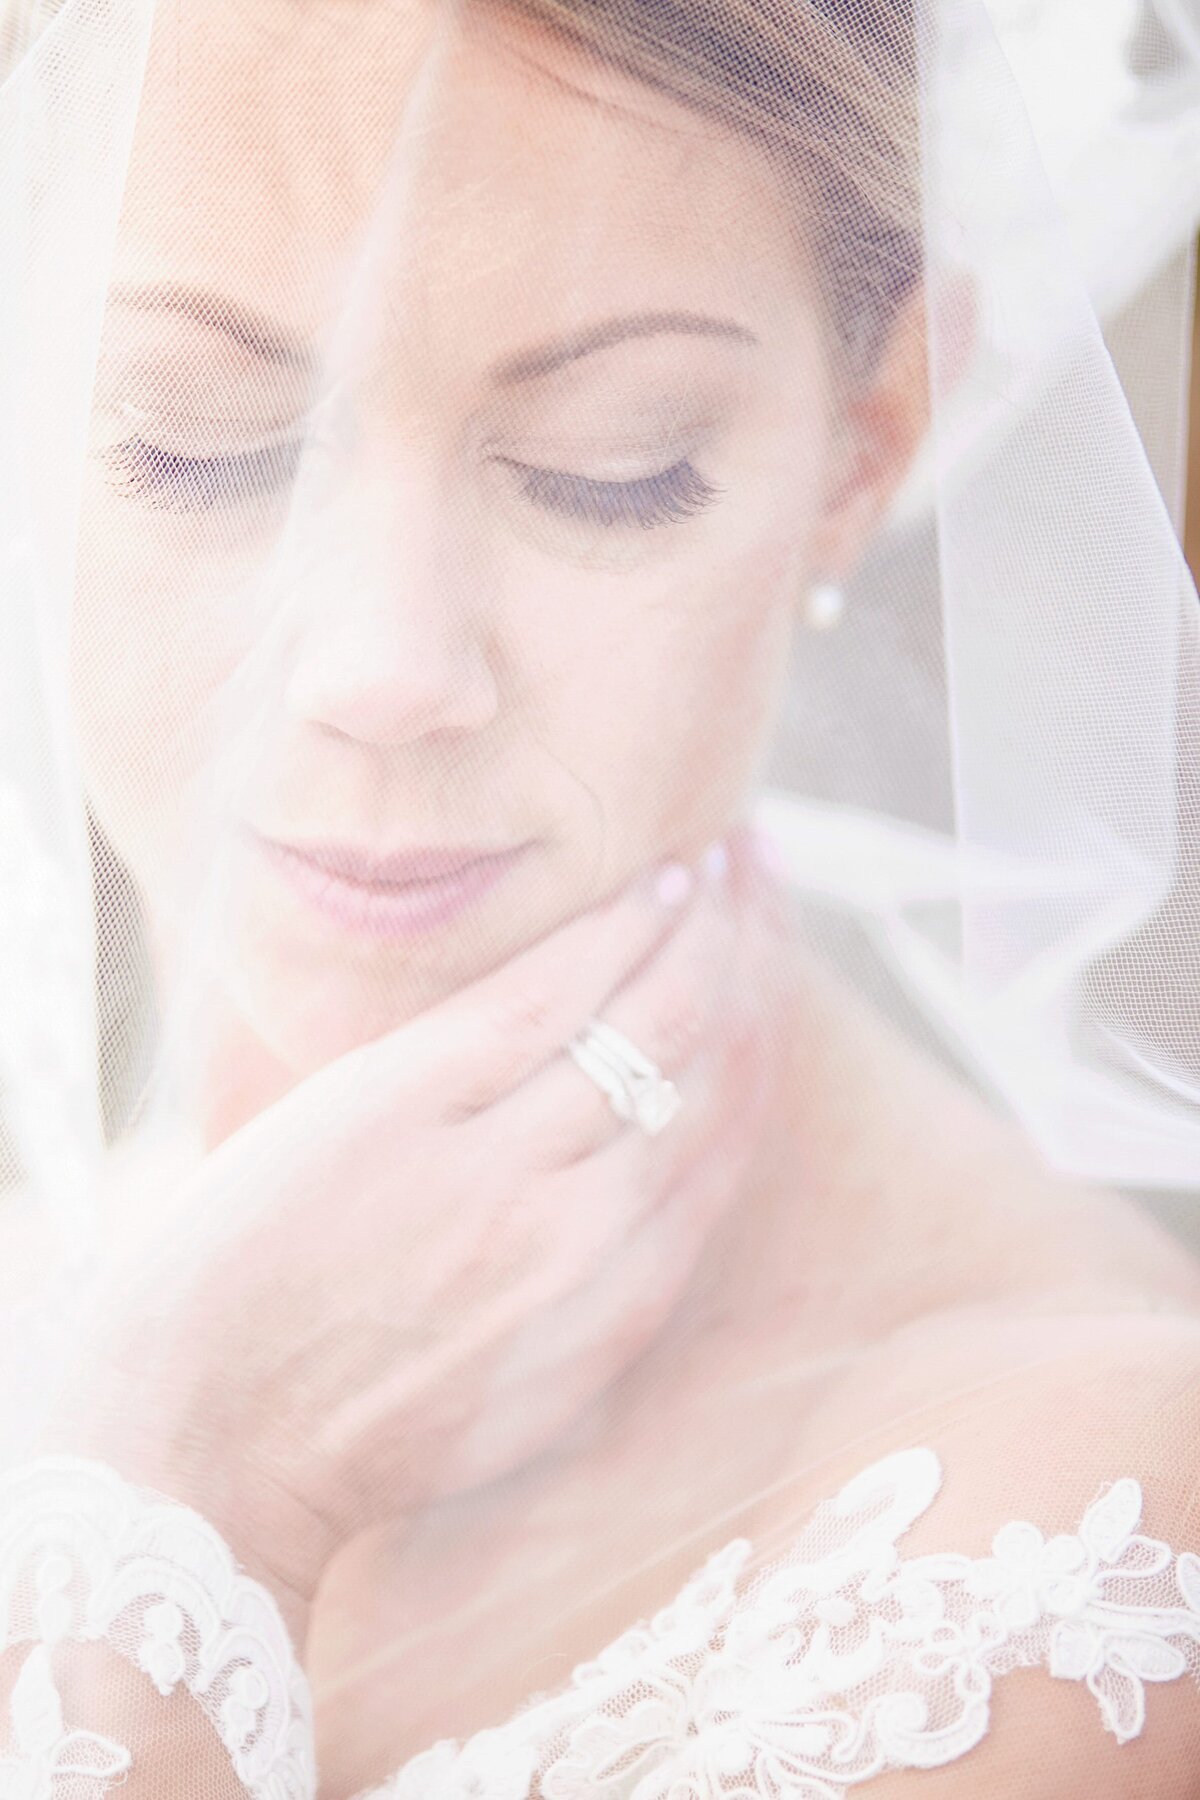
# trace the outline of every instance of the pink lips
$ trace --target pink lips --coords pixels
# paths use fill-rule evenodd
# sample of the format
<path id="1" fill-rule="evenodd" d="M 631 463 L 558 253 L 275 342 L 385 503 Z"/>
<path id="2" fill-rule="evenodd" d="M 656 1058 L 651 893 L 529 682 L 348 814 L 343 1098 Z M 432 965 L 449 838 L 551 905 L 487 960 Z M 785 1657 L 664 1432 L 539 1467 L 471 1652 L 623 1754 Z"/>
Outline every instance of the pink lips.
<path id="1" fill-rule="evenodd" d="M 528 848 L 525 844 L 501 852 L 472 847 L 429 848 L 375 857 L 352 846 L 334 844 L 300 845 L 257 839 L 271 863 L 300 897 L 341 928 L 379 938 L 397 940 L 418 936 L 453 919 L 498 882 Z"/>

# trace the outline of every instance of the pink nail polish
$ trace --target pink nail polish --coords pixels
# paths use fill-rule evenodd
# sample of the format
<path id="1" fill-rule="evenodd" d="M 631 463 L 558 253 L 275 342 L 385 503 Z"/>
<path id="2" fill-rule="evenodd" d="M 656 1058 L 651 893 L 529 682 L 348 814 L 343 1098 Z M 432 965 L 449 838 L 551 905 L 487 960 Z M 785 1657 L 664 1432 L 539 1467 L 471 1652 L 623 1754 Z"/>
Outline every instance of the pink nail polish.
<path id="1" fill-rule="evenodd" d="M 667 863 L 660 871 L 655 882 L 655 895 L 664 907 L 674 908 L 683 904 L 692 893 L 695 883 L 693 873 L 682 863 Z"/>
<path id="2" fill-rule="evenodd" d="M 751 834 L 751 843 L 755 857 L 763 871 L 776 880 L 784 880 L 787 873 L 786 864 L 777 843 L 769 833 L 760 828 L 755 828 Z"/>
<path id="3" fill-rule="evenodd" d="M 729 866 L 729 858 L 727 849 L 723 841 L 718 839 L 711 843 L 705 851 L 701 860 L 701 867 L 705 880 L 714 887 L 718 885 L 727 877 Z"/>

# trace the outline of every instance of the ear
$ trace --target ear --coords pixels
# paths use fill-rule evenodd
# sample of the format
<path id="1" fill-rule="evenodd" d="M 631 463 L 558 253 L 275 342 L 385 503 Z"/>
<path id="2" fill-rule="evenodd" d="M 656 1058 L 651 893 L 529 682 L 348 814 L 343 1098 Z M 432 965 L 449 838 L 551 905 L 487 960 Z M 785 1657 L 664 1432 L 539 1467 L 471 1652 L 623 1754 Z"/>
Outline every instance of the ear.
<path id="1" fill-rule="evenodd" d="M 894 321 L 881 356 L 866 385 L 851 391 L 843 401 L 836 429 L 822 516 L 812 543 L 813 568 L 839 584 L 849 577 L 909 468 L 928 427 L 930 413 L 925 289 L 919 287 L 908 299 Z"/>

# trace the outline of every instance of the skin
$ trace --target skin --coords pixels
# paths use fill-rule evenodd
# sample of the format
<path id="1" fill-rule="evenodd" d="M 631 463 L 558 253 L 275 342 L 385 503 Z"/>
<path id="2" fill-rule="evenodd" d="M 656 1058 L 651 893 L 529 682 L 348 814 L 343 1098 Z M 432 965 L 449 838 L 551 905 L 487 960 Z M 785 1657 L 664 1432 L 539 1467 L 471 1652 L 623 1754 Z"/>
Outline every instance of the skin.
<path id="1" fill-rule="evenodd" d="M 1137 1470 L 1147 1486 L 1148 1530 L 1181 1547 L 1196 1543 L 1200 1516 L 1188 1448 L 1200 1421 L 1200 1281 L 1192 1264 L 1126 1205 L 1056 1180 L 1019 1138 L 797 951 L 785 976 L 787 999 L 771 1040 L 780 1078 L 737 1204 L 717 1220 L 685 1301 L 653 1346 L 550 1453 L 510 1479 L 365 1532 L 327 1567 L 313 1610 L 306 1659 L 317 1697 L 322 1765 L 336 1795 L 350 1796 L 432 1742 L 497 1722 L 665 1602 L 712 1551 L 746 1534 L 763 1560 L 782 1553 L 814 1507 L 877 1457 L 917 1443 L 934 1447 L 947 1470 L 946 1491 L 905 1542 L 906 1554 L 956 1549 L 983 1556 L 999 1523 L 1024 1517 L 1065 1532 L 1117 1471 Z M 878 1782 L 880 1800 L 969 1795 L 1124 1793 L 1132 1760 L 1085 1722 L 1078 1694 L 1031 1678 L 1019 1709 L 997 1709 L 997 1727 L 979 1753 L 936 1778 L 900 1776 Z M 1194 1695 L 1163 1690 L 1149 1743 L 1156 1792 L 1193 1800 Z M 1037 1772 L 1027 1771 L 1028 1732 L 1045 1733 L 1057 1752 Z"/>
<path id="2" fill-rule="evenodd" d="M 211 910 L 224 1063 L 236 1043 L 240 1115 L 327 1059 L 434 1004 L 667 854 L 693 856 L 735 817 L 758 762 L 786 664 L 794 610 L 813 571 L 838 575 L 895 481 L 921 422 L 921 384 L 882 374 L 852 452 L 850 414 L 835 406 L 826 326 L 781 193 L 759 152 L 699 116 L 589 68 L 485 7 L 451 27 L 420 7 L 368 9 L 348 34 L 328 11 L 263 0 L 260 39 L 223 3 L 165 10 L 155 39 L 105 324 L 75 636 L 76 693 L 91 805 L 138 882 L 165 963 L 181 908 L 227 841 L 229 886 Z M 378 852 L 429 844 L 533 845 L 522 864 L 461 928 L 398 947 L 349 941 L 301 908 L 239 843 L 244 826 L 284 841 L 346 840 Z M 143 441 L 176 458 L 248 455 L 265 440 L 264 414 L 295 414 L 312 378 L 261 360 L 179 298 L 183 286 L 254 311 L 302 355 L 325 354 L 318 452 L 300 475 L 299 521 L 282 554 L 289 600 L 264 619 L 264 565 L 283 519 L 282 495 L 196 509 L 194 472 L 148 478 Z M 684 520 L 604 526 L 530 499 L 517 463 L 574 482 L 655 481 L 687 458 L 711 501 Z M 649 315 L 724 323 L 629 336 L 537 374 L 548 347 L 588 343 L 606 320 Z M 347 260 L 367 226 L 365 301 L 344 289 Z M 197 856 L 198 792 L 217 798 Z"/>
<path id="3" fill-rule="evenodd" d="M 398 844 L 532 839 L 535 853 L 465 926 L 401 948 L 346 941 L 235 853 L 207 945 L 211 1055 L 198 1099 L 215 1142 L 175 1217 L 232 1222 L 255 1194 L 256 1254 L 205 1260 L 176 1232 L 174 1335 L 149 1355 L 137 1305 L 72 1396 L 95 1452 L 181 1491 L 105 1425 L 105 1378 L 119 1398 L 135 1342 L 154 1440 L 220 1446 L 232 1469 L 252 1468 L 250 1423 L 214 1413 L 232 1322 L 263 1317 L 254 1273 L 281 1267 L 315 1310 L 339 1286 L 360 1295 L 396 1195 L 356 1191 L 355 1229 L 327 1230 L 330 1188 L 260 1152 L 350 1073 L 380 1084 L 370 1118 L 345 1112 L 369 1168 L 430 1135 L 428 1173 L 444 1170 L 462 1096 L 432 1084 L 431 1022 L 459 1015 L 455 1079 L 472 1023 L 523 1020 L 521 1043 L 546 1058 L 599 1003 L 665 1062 L 717 1038 L 712 973 L 739 946 L 765 999 L 755 1054 L 773 1077 L 735 1177 L 689 1206 L 632 1319 L 615 1303 L 581 1359 L 536 1311 L 502 1348 L 501 1421 L 517 1392 L 546 1402 L 537 1432 L 495 1456 L 495 1418 L 482 1403 L 449 1433 L 432 1379 L 352 1459 L 396 1494 L 395 1453 L 418 1418 L 437 1446 L 438 1491 L 405 1486 L 394 1517 L 346 1509 L 333 1543 L 306 1541 L 304 1520 L 336 1504 L 321 1469 L 288 1465 L 286 1505 L 247 1489 L 227 1522 L 243 1559 L 271 1579 L 308 1644 L 327 1793 L 347 1796 L 437 1735 L 492 1721 L 663 1597 L 706 1551 L 744 1527 L 777 1535 L 831 1482 L 911 1430 L 964 1459 L 990 1510 L 996 1472 L 1015 1466 L 1048 1363 L 1103 1345 L 1174 1393 L 1193 1379 L 1194 1331 L 1143 1350 L 1135 1328 L 1152 1309 L 1183 1318 L 1196 1301 L 1195 1279 L 1146 1227 L 1058 1185 L 941 1073 L 924 1067 L 763 923 L 762 874 L 697 897 L 650 945 L 640 925 L 609 967 L 590 907 L 666 856 L 695 858 L 737 816 L 769 730 L 797 599 L 813 575 L 847 572 L 911 455 L 922 424 L 920 309 L 899 318 L 869 393 L 843 390 L 819 300 L 771 170 L 739 139 L 482 11 L 433 42 L 433 15 L 416 6 L 344 15 L 265 2 L 249 35 L 243 8 L 163 9 L 117 253 L 119 286 L 216 286 L 310 344 L 352 402 L 286 542 L 289 604 L 267 618 L 250 604 L 281 518 L 267 505 L 231 517 L 147 504 L 119 463 L 139 367 L 167 370 L 155 431 L 179 433 L 180 368 L 199 356 L 211 389 L 244 396 L 249 369 L 213 326 L 114 300 L 106 324 L 76 632 L 76 699 L 93 807 L 138 882 L 164 972 L 177 946 L 198 793 L 217 797 L 203 829 Z M 514 459 L 606 481 L 678 431 L 719 499 L 683 523 L 616 531 L 544 514 L 510 478 Z M 516 1101 L 562 1153 L 612 1128 L 604 1107 L 560 1060 L 549 1090 L 506 1056 L 483 1074 L 489 1104 L 459 1192 L 433 1192 L 414 1165 L 403 1188 L 451 1218 L 504 1145 L 544 1142 L 500 1110 Z M 618 313 L 731 318 L 757 342 L 677 333 L 621 343 L 498 393 L 496 370 Z M 1012 1417 L 979 1457 L 954 1410 L 930 1411 L 952 1367 L 967 1394 L 1004 1390 Z M 382 221 L 366 250 L 378 317 L 338 290 L 351 244 L 367 216 Z M 422 1288 L 431 1321 L 472 1316 L 464 1271 Z M 535 1203 L 596 1230 L 599 1208 L 548 1178 Z M 598 1245 L 572 1238 L 561 1297 L 570 1311 Z M 220 711 L 230 689 L 253 700 L 245 739 Z M 147 1745 L 129 1794 L 166 1792 Z M 170 1406 L 198 1390 L 212 1444 Z M 338 579 L 325 577 L 321 529 L 339 532 Z M 187 1496 L 223 1525 L 220 1497 L 199 1480 Z M 371 358 L 348 362 L 338 316 Z M 1078 1455 L 1086 1500 L 1102 1478 Z M 770 944 L 769 983 L 747 947 Z M 303 1381 L 272 1407 L 312 1399 Z M 1129 1418 L 1105 1426 L 1114 1455 Z"/>

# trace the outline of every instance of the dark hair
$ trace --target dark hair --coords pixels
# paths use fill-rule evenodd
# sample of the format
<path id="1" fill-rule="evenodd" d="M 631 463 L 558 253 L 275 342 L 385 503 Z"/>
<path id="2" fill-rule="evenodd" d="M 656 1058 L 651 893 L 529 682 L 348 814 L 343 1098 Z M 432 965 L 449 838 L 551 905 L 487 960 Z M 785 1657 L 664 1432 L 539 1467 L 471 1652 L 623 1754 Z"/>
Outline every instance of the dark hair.
<path id="1" fill-rule="evenodd" d="M 920 278 L 917 94 L 914 0 L 498 0 L 506 9 L 552 30 L 583 50 L 752 137 L 783 170 L 813 249 L 834 329 L 854 375 L 870 372 L 892 319 Z"/>

